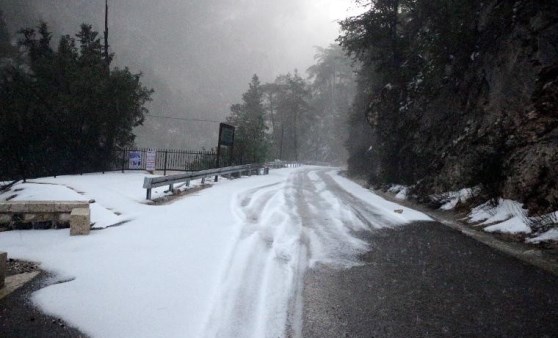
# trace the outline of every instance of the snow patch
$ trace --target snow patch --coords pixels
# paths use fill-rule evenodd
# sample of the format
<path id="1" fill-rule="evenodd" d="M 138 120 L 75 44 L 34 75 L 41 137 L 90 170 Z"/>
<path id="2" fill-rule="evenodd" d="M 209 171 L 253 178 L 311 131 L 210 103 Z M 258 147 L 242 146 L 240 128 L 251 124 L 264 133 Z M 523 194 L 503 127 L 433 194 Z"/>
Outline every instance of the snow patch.
<path id="1" fill-rule="evenodd" d="M 526 242 L 529 243 L 539 243 L 547 241 L 558 241 L 558 228 L 554 228 L 547 231 L 533 238 L 527 239 Z"/>
<path id="2" fill-rule="evenodd" d="M 392 220 L 396 223 L 403 224 L 409 223 L 415 221 L 432 221 L 433 219 L 423 213 L 386 200 L 348 179 L 331 172 L 330 174 L 334 179 L 337 182 L 346 190 L 351 194 L 360 199 L 363 200 L 377 208 L 388 220 Z M 394 212 L 394 210 L 403 210 L 403 212 L 399 214 Z"/>
<path id="3" fill-rule="evenodd" d="M 477 195 L 480 190 L 479 186 L 474 188 L 465 188 L 458 191 L 449 192 L 444 194 L 442 199 L 440 200 L 443 204 L 439 209 L 446 210 L 452 210 L 456 207 L 458 203 L 463 203 Z"/>
<path id="4" fill-rule="evenodd" d="M 497 232 L 515 234 L 521 233 L 528 234 L 532 232 L 532 231 L 528 224 L 527 210 L 523 208 L 523 204 L 516 201 L 505 199 L 499 199 L 498 204 L 494 207 L 489 201 L 483 204 L 472 209 L 472 210 L 468 216 L 468 223 L 479 223 L 480 226 L 487 226 L 483 229 L 488 232 Z"/>
<path id="5" fill-rule="evenodd" d="M 388 190 L 388 192 L 395 194 L 395 198 L 401 200 L 406 200 L 407 198 L 408 193 L 409 189 L 407 186 L 399 185 L 392 185 Z"/>
<path id="6" fill-rule="evenodd" d="M 531 228 L 519 217 L 513 217 L 509 219 L 500 223 L 484 228 L 484 231 L 491 232 L 495 232 L 515 234 L 523 233 L 527 234 L 532 232 Z"/>

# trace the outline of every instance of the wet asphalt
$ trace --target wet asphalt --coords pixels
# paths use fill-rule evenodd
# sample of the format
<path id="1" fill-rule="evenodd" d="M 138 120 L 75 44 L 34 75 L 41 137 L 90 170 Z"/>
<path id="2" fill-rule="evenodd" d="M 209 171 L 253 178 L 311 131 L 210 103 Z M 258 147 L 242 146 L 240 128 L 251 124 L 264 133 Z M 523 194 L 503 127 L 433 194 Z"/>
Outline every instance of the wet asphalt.
<path id="1" fill-rule="evenodd" d="M 87 337 L 83 333 L 72 327 L 60 319 L 43 313 L 34 306 L 30 298 L 32 293 L 47 285 L 50 276 L 46 272 L 41 272 L 38 276 L 28 283 L 4 298 L 0 300 L 0 338 L 65 338 L 69 337 L 76 338 Z"/>
<path id="2" fill-rule="evenodd" d="M 558 337 L 558 277 L 499 252 L 439 223 L 431 222 L 418 222 L 395 228 L 378 230 L 362 235 L 371 244 L 371 250 L 361 257 L 363 265 L 344 270 L 333 269 L 323 266 L 308 271 L 304 279 L 303 337 L 554 337 Z"/>

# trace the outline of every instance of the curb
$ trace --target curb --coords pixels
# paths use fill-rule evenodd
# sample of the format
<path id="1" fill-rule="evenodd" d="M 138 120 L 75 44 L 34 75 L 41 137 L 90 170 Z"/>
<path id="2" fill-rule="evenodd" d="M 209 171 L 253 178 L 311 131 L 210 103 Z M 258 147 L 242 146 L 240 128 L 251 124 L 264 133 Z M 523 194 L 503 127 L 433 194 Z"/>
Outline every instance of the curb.
<path id="1" fill-rule="evenodd" d="M 28 272 L 10 276 L 6 277 L 4 287 L 0 289 L 0 300 L 7 296 L 30 281 L 37 276 L 41 272 L 37 271 Z"/>

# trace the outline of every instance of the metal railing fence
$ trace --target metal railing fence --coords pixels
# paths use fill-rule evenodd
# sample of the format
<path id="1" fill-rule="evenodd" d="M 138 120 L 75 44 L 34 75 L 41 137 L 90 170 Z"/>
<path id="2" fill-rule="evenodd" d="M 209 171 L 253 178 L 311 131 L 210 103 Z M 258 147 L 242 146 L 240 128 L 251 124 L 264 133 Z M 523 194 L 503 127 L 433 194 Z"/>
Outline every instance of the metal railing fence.
<path id="1" fill-rule="evenodd" d="M 216 167 L 217 154 L 213 151 L 194 151 L 171 149 L 128 148 L 117 151 L 118 156 L 114 156 L 118 159 L 112 170 L 147 170 L 147 155 L 149 151 L 155 151 L 155 170 L 163 170 L 165 176 L 167 171 L 196 171 L 208 169 Z M 141 157 L 141 161 L 132 165 L 130 158 L 132 153 L 139 153 Z"/>

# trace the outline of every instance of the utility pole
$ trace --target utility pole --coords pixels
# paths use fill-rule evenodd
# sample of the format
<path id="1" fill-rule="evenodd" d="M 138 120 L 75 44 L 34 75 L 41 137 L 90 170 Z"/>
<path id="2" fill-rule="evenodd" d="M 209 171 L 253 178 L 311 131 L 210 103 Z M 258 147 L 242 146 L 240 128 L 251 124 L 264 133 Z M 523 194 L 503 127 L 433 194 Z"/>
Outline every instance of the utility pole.
<path id="1" fill-rule="evenodd" d="M 105 60 L 108 69 L 108 67 L 110 63 L 109 54 L 108 35 L 108 0 L 105 0 L 105 21 L 104 40 L 104 56 Z"/>

